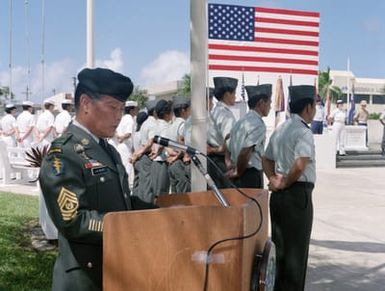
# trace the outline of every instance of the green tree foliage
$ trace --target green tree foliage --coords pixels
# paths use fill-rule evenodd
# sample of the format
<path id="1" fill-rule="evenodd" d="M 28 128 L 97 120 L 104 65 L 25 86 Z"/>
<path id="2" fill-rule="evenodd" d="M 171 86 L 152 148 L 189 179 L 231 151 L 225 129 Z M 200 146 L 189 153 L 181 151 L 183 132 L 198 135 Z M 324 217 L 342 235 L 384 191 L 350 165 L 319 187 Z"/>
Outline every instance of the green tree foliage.
<path id="1" fill-rule="evenodd" d="M 0 104 L 4 103 L 8 100 L 13 100 L 15 97 L 14 93 L 12 92 L 10 97 L 9 94 L 10 96 L 9 91 L 10 93 L 9 87 L 5 86 L 1 87 L 0 88 Z"/>
<path id="2" fill-rule="evenodd" d="M 135 86 L 132 94 L 130 95 L 129 100 L 135 101 L 138 103 L 138 107 L 141 108 L 143 108 L 145 103 L 146 102 L 148 98 L 147 97 L 147 91 L 143 89 L 140 88 L 140 86 Z"/>
<path id="3" fill-rule="evenodd" d="M 184 96 L 188 97 L 191 96 L 191 78 L 190 74 L 185 74 L 182 79 L 182 87 L 178 90 L 177 95 Z"/>
<path id="4" fill-rule="evenodd" d="M 339 98 L 342 94 L 342 92 L 340 88 L 332 85 L 332 81 L 330 77 L 330 68 L 328 67 L 326 71 L 320 71 L 319 74 L 318 82 L 319 94 L 321 97 L 323 101 L 325 101 L 327 97 L 328 93 L 330 95 L 332 102 L 334 102 L 339 99 Z"/>

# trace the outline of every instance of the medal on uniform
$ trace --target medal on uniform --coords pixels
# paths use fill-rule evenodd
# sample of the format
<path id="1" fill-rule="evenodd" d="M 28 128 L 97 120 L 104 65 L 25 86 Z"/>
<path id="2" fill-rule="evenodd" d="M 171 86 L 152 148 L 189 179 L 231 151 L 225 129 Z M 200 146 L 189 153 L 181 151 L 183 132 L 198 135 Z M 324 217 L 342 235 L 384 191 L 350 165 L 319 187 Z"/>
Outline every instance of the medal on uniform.
<path id="1" fill-rule="evenodd" d="M 81 144 L 84 145 L 88 145 L 89 144 L 89 140 L 87 138 L 83 138 L 81 141 Z"/>

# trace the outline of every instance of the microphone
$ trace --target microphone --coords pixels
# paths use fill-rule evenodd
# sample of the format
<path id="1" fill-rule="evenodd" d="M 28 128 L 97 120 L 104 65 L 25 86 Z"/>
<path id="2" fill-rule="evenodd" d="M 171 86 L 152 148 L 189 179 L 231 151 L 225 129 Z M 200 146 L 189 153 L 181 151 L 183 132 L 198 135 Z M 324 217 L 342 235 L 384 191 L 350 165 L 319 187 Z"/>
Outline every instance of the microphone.
<path id="1" fill-rule="evenodd" d="M 192 155 L 191 158 L 194 163 L 198 169 L 202 174 L 206 180 L 206 181 L 208 185 L 212 190 L 219 201 L 223 207 L 228 207 L 230 206 L 228 202 L 221 191 L 218 188 L 210 176 L 201 163 L 199 159 L 196 155 Z"/>
<path id="2" fill-rule="evenodd" d="M 169 139 L 167 138 L 156 135 L 155 134 L 153 141 L 158 144 L 166 147 L 170 147 L 176 149 L 184 151 L 191 155 L 197 155 L 201 154 L 199 151 L 194 148 L 188 146 Z"/>

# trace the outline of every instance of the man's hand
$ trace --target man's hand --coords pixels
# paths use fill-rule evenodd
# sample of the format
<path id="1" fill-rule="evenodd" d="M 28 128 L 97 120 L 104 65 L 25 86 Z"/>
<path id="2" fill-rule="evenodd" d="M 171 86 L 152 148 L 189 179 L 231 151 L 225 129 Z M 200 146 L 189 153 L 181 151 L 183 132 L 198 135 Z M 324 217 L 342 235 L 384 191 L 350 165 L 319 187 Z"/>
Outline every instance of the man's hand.
<path id="1" fill-rule="evenodd" d="M 286 179 L 283 175 L 279 174 L 277 174 L 270 177 L 268 185 L 268 189 L 271 191 L 278 191 L 283 189 L 286 188 Z"/>

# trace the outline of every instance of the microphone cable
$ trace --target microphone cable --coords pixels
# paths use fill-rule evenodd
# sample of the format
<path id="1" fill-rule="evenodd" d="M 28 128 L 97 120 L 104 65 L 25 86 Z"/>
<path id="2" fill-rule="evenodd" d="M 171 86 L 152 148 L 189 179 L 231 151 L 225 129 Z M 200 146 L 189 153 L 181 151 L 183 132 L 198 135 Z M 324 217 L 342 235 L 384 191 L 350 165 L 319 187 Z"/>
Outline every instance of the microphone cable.
<path id="1" fill-rule="evenodd" d="M 245 193 L 240 189 L 228 178 L 225 175 L 219 167 L 211 158 L 201 152 L 200 155 L 204 156 L 215 168 L 224 178 L 228 182 L 230 186 L 243 196 L 255 203 L 259 211 L 260 222 L 256 228 L 252 233 L 246 235 L 226 238 L 215 242 L 208 248 L 206 258 L 205 267 L 204 284 L 203 291 L 207 291 L 208 286 L 209 266 L 209 257 L 214 248 L 221 244 L 225 242 L 238 240 L 242 240 L 250 238 L 254 236 L 261 230 L 263 223 L 262 207 L 258 201 L 254 198 L 250 196 Z"/>

